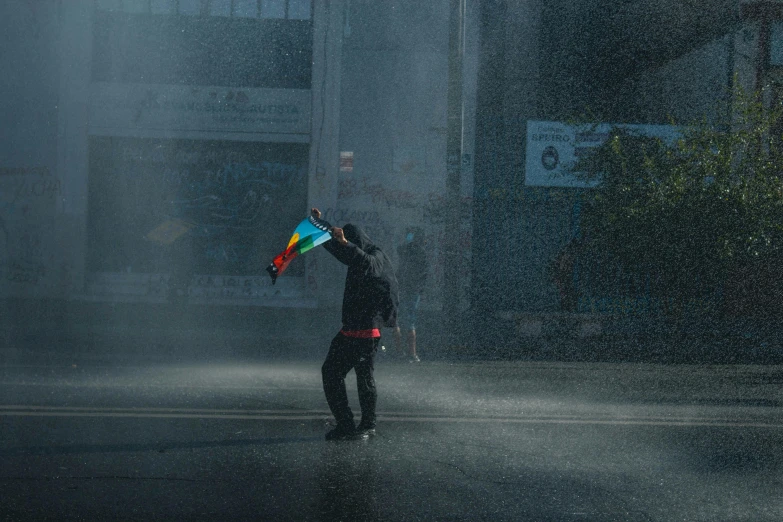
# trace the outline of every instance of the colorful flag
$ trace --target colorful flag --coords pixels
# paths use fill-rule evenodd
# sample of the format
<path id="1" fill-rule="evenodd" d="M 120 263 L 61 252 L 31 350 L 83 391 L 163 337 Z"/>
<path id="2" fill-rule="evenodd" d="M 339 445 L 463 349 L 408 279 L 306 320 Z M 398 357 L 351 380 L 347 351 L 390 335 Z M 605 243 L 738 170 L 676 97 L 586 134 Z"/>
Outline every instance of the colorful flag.
<path id="1" fill-rule="evenodd" d="M 272 279 L 273 285 L 276 281 L 277 277 L 281 275 L 294 258 L 331 239 L 331 235 L 329 231 L 331 225 L 327 222 L 323 220 L 317 219 L 312 216 L 301 221 L 295 230 L 285 250 L 276 256 L 267 269 Z"/>

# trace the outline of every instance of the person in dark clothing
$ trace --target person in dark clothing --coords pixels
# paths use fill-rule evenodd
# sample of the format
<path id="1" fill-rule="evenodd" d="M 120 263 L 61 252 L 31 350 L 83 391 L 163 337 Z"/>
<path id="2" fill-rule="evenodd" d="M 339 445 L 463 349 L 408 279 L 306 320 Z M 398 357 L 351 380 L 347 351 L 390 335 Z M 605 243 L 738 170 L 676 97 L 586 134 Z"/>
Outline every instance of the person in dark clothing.
<path id="1" fill-rule="evenodd" d="M 395 326 L 399 298 L 396 277 L 390 261 L 384 252 L 374 244 L 361 228 L 351 223 L 342 228 L 334 227 L 330 229 L 333 238 L 323 245 L 337 260 L 348 266 L 342 305 L 342 327 L 332 341 L 325 361 L 322 367 L 322 378 L 324 391 L 328 405 L 337 423 L 336 427 L 325 435 L 327 440 L 343 440 L 375 436 L 377 392 L 374 377 L 374 360 L 380 341 L 380 329 L 384 326 Z M 355 372 L 361 412 L 361 420 L 357 428 L 348 400 L 344 378 L 352 368 Z M 321 213 L 317 208 L 311 210 L 313 217 L 320 219 Z"/>
<path id="2" fill-rule="evenodd" d="M 400 310 L 399 319 L 403 326 L 407 328 L 406 344 L 408 357 L 411 362 L 421 362 L 417 353 L 416 334 L 416 321 L 421 295 L 424 290 L 429 269 L 427 254 L 422 247 L 423 241 L 423 232 L 419 229 L 413 228 L 408 230 L 404 244 L 398 247 L 399 263 L 397 274 L 400 292 Z M 404 353 L 402 342 L 402 334 L 399 325 L 394 330 L 394 338 L 398 353 Z"/>
<path id="3" fill-rule="evenodd" d="M 580 239 L 574 238 L 561 250 L 551 264 L 550 268 L 551 278 L 557 287 L 561 311 L 566 312 L 573 313 L 577 311 L 578 299 L 577 289 L 574 280 L 574 271 L 582 243 Z"/>

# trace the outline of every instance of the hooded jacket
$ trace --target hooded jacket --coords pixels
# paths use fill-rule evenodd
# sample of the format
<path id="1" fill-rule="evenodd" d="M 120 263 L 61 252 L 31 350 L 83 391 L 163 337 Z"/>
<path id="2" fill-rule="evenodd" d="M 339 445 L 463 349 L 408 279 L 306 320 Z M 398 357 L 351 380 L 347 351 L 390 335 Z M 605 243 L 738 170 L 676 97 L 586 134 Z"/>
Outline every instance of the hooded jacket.
<path id="1" fill-rule="evenodd" d="M 324 244 L 325 248 L 339 261 L 348 266 L 342 308 L 342 321 L 344 330 L 364 330 L 380 328 L 382 326 L 396 326 L 397 309 L 399 301 L 397 280 L 390 260 L 380 248 L 373 244 L 364 231 L 356 225 L 346 224 L 343 229 L 347 244 L 343 246 L 333 238 Z"/>

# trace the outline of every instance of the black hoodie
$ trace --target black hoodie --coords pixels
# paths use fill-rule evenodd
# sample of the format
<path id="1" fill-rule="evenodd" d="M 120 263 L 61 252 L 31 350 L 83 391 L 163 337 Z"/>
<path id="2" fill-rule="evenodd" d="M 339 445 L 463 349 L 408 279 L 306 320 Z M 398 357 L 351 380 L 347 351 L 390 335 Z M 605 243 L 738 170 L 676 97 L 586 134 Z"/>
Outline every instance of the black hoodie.
<path id="1" fill-rule="evenodd" d="M 398 299 L 398 285 L 391 262 L 381 249 L 374 245 L 364 231 L 356 225 L 346 224 L 343 229 L 348 244 L 342 245 L 334 239 L 324 243 L 325 248 L 337 259 L 348 267 L 346 278 L 342 309 L 342 322 L 344 330 L 365 330 L 389 326 L 396 326 Z"/>

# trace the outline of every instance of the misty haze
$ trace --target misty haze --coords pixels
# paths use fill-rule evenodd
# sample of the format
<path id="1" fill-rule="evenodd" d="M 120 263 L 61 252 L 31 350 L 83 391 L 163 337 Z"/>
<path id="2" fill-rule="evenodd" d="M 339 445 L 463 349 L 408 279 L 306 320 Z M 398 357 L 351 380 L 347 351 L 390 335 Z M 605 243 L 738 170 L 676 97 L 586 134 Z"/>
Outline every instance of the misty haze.
<path id="1" fill-rule="evenodd" d="M 3 520 L 326 520 L 774 521 L 783 519 L 783 5 L 780 0 L 425 0 L 3 0 L 0 91 L 0 515 Z"/>

